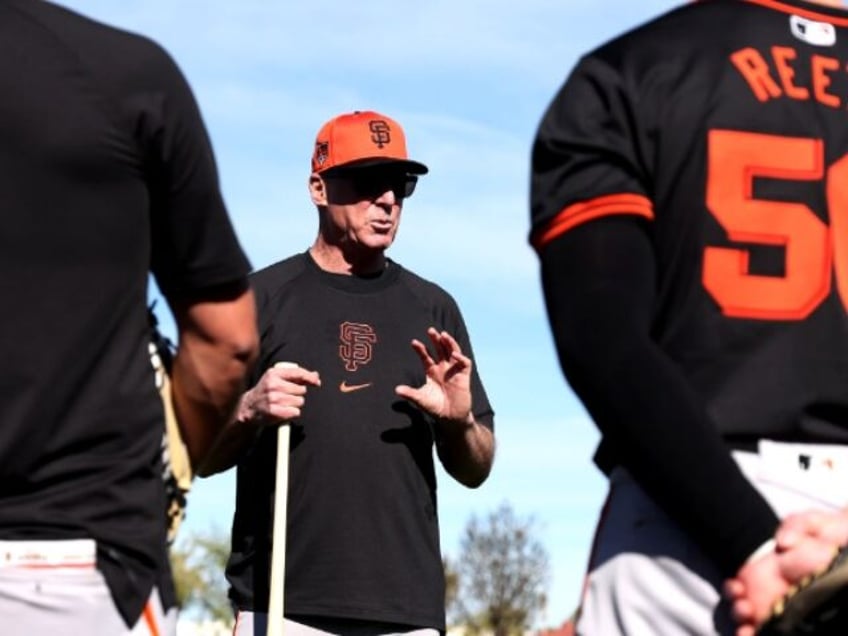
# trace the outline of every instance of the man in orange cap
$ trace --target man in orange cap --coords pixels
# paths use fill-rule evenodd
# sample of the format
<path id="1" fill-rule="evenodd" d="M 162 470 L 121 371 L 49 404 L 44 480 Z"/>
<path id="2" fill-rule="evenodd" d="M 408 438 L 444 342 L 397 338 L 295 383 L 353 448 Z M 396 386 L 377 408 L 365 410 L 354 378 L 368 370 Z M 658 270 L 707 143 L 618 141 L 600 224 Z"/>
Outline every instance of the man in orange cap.
<path id="1" fill-rule="evenodd" d="M 494 455 L 493 412 L 472 361 L 471 345 L 460 311 L 449 294 L 385 257 L 398 231 L 402 208 L 427 166 L 409 159 L 402 126 L 385 115 L 364 111 L 340 115 L 322 126 L 316 140 L 308 189 L 319 216 L 318 236 L 310 249 L 257 272 L 252 279 L 260 315 L 261 351 L 257 369 L 227 438 L 218 446 L 216 472 L 238 463 L 236 508 L 227 576 L 238 615 L 236 634 L 264 634 L 268 608 L 276 426 L 291 425 L 285 594 L 285 633 L 379 634 L 444 632 L 444 582 L 439 540 L 433 446 L 448 473 L 473 489 L 488 476 Z"/>

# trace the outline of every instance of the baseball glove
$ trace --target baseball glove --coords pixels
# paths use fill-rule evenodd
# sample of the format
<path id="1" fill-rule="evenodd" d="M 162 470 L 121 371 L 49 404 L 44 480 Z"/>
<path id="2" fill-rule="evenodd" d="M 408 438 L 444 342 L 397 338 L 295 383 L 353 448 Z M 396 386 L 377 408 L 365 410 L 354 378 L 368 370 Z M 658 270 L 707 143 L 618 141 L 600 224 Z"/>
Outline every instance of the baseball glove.
<path id="1" fill-rule="evenodd" d="M 156 386 L 162 399 L 165 417 L 165 421 L 161 449 L 163 470 L 162 475 L 166 493 L 166 516 L 168 531 L 168 544 L 172 544 L 185 515 L 187 496 L 192 484 L 193 474 L 187 450 L 183 441 L 174 411 L 171 392 L 170 375 L 175 352 L 174 344 L 158 330 L 158 322 L 151 306 L 149 310 L 150 337 L 149 350 L 151 362 L 154 369 Z"/>
<path id="2" fill-rule="evenodd" d="M 757 631 L 757 636 L 785 636 L 789 635 L 844 636 L 848 635 L 848 545 L 837 551 L 833 559 L 825 569 L 807 577 L 785 595 L 775 606 L 771 616 Z"/>

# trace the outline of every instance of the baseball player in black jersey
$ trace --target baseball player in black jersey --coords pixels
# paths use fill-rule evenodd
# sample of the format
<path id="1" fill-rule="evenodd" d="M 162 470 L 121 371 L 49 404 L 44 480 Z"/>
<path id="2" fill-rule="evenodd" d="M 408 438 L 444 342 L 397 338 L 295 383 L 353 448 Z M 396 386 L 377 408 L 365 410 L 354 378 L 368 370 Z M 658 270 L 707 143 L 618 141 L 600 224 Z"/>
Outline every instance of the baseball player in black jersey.
<path id="1" fill-rule="evenodd" d="M 249 265 L 233 233 L 219 190 L 212 153 L 190 89 L 169 55 L 151 41 L 101 24 L 47 2 L 1 0 L 0 5 L 0 284 L 4 301 L 0 319 L 0 617 L 5 633 L 104 635 L 173 633 L 174 601 L 165 548 L 166 523 L 160 448 L 165 422 L 148 350 L 147 285 L 151 271 L 176 317 L 180 347 L 173 366 L 173 400 L 192 459 L 199 463 L 235 406 L 257 346 L 254 299 L 248 285 Z"/>
<path id="2" fill-rule="evenodd" d="M 532 153 L 531 240 L 539 255 L 548 313 L 564 375 L 602 432 L 595 463 L 609 476 L 610 489 L 591 555 L 577 631 L 586 635 L 730 634 L 738 629 L 722 596 L 723 581 L 733 577 L 742 594 L 773 598 L 794 581 L 772 541 L 781 517 L 804 510 L 838 511 L 845 506 L 848 469 L 848 208 L 848 11 L 799 0 L 707 0 L 687 4 L 604 45 L 580 59 L 540 122 Z"/>
<path id="3" fill-rule="evenodd" d="M 308 189 L 318 212 L 318 236 L 310 249 L 253 274 L 261 334 L 260 359 L 249 390 L 242 399 L 238 415 L 209 470 L 223 470 L 238 460 L 236 506 L 227 574 L 237 615 L 236 635 L 265 634 L 269 596 L 270 543 L 277 425 L 291 425 L 285 585 L 286 634 L 341 634 L 436 633 L 445 630 L 443 573 L 440 548 L 433 447 L 446 470 L 461 483 L 475 488 L 489 475 L 494 453 L 493 413 L 472 359 L 471 345 L 460 311 L 450 294 L 385 257 L 398 229 L 403 205 L 427 167 L 408 158 L 402 126 L 385 115 L 364 111 L 340 115 L 321 127 L 316 140 Z"/>

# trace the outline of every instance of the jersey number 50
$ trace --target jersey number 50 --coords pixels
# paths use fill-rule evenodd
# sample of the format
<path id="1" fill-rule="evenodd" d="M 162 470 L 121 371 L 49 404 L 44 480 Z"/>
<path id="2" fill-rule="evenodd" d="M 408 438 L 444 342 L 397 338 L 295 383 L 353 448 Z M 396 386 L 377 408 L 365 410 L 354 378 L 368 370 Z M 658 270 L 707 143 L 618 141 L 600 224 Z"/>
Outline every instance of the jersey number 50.
<path id="1" fill-rule="evenodd" d="M 801 320 L 810 314 L 830 293 L 834 271 L 838 293 L 848 308 L 848 154 L 826 169 L 823 140 L 790 137 L 726 130 L 711 130 L 708 139 L 707 207 L 726 231 L 731 241 L 781 246 L 785 249 L 785 270 L 783 276 L 755 275 L 749 271 L 749 252 L 743 249 L 720 247 L 706 247 L 703 261 L 703 284 L 721 308 L 724 315 L 764 320 Z M 807 205 L 797 202 L 755 199 L 753 195 L 753 182 L 755 177 L 797 181 L 824 181 L 830 225 L 820 219 Z"/>

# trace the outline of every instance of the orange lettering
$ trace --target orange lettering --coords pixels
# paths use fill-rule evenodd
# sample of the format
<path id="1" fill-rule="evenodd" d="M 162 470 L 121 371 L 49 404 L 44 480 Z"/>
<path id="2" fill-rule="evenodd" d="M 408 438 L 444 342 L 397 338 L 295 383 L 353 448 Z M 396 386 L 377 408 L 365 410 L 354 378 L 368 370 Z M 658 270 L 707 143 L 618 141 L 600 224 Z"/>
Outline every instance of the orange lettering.
<path id="1" fill-rule="evenodd" d="M 764 102 L 771 98 L 776 98 L 782 95 L 780 87 L 775 80 L 771 77 L 769 68 L 764 58 L 756 49 L 749 47 L 733 53 L 729 58 L 748 83 L 755 96 L 759 101 Z"/>
<path id="2" fill-rule="evenodd" d="M 759 177 L 799 181 L 818 181 L 824 176 L 824 149 L 821 140 L 784 137 L 727 130 L 710 130 L 708 138 L 708 158 L 707 207 L 726 231 L 732 242 L 782 246 L 785 250 L 785 276 L 759 276 L 749 271 L 749 253 L 745 248 L 709 246 L 704 250 L 702 282 L 727 316 L 768 320 L 801 320 L 813 312 L 831 290 L 832 239 L 829 228 L 805 203 L 760 199 L 753 195 L 753 181 Z M 838 177 L 845 168 L 837 167 Z"/>
<path id="3" fill-rule="evenodd" d="M 805 100 L 809 99 L 809 90 L 794 84 L 795 71 L 788 61 L 797 59 L 797 53 L 792 47 L 786 47 L 774 46 L 772 49 L 772 55 L 774 60 L 778 75 L 786 95 L 792 98 L 800 100 Z"/>
<path id="4" fill-rule="evenodd" d="M 837 288 L 844 304 L 848 307 L 848 250 L 845 242 L 848 237 L 848 154 L 834 163 L 827 171 L 827 199 L 830 216 L 833 239 L 834 264 L 837 284 Z"/>
<path id="5" fill-rule="evenodd" d="M 838 70 L 840 66 L 839 62 L 835 59 L 817 55 L 813 55 L 811 60 L 812 68 L 812 76 L 813 90 L 816 100 L 824 104 L 836 108 L 840 106 L 840 101 L 839 97 L 827 92 L 827 88 L 833 82 L 827 73 Z"/>

